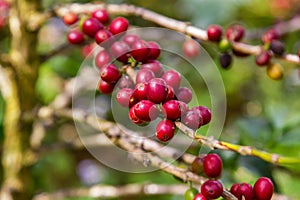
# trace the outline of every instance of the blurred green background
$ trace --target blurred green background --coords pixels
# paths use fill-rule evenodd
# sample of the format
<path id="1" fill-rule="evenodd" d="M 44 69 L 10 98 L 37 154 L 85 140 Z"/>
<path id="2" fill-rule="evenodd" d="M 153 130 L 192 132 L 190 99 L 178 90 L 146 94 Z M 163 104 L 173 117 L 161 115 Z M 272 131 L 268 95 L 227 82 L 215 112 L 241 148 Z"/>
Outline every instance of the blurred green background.
<path id="1" fill-rule="evenodd" d="M 274 81 L 268 78 L 264 68 L 256 67 L 253 56 L 245 58 L 235 58 L 231 70 L 224 70 L 219 67 L 225 85 L 227 97 L 227 108 L 226 124 L 220 139 L 243 145 L 250 145 L 267 151 L 289 156 L 300 157 L 300 88 L 300 81 L 296 70 L 299 66 L 278 60 L 284 67 L 284 79 L 280 81 Z M 259 32 L 282 20 L 287 20 L 299 13 L 300 2 L 296 0 L 287 0 L 283 1 L 275 0 L 246 0 L 242 1 L 234 0 L 154 0 L 148 1 L 132 0 L 120 1 L 104 1 L 108 3 L 128 3 L 147 8 L 170 17 L 184 21 L 190 21 L 193 25 L 204 28 L 213 23 L 227 27 L 233 23 L 240 23 L 251 33 Z M 32 168 L 32 176 L 36 184 L 34 187 L 37 192 L 51 191 L 67 187 L 86 186 L 99 183 L 117 185 L 140 182 L 167 183 L 180 183 L 172 176 L 160 171 L 142 174 L 123 173 L 109 168 L 97 161 L 85 150 L 74 151 L 66 149 L 61 149 L 44 155 Z M 253 184 L 259 176 L 267 176 L 272 178 L 276 185 L 276 191 L 300 200 L 300 166 L 290 166 L 282 167 L 269 164 L 257 158 L 240 156 L 236 153 L 217 151 L 223 157 L 224 169 L 222 180 L 228 188 L 233 182 L 248 182 Z M 62 54 L 51 59 L 41 66 L 40 73 L 36 88 L 41 104 L 49 104 L 62 89 L 63 79 L 75 76 L 83 59 L 80 48 L 72 48 Z M 66 27 L 62 24 L 60 19 L 52 19 L 42 30 L 50 35 L 42 36 L 39 48 L 42 53 L 47 52 L 65 42 Z M 57 126 L 49 128 L 44 141 L 44 145 L 49 145 L 57 141 L 65 141 L 75 136 L 73 123 L 61 121 Z M 296 53 L 300 47 L 299 31 L 294 31 L 282 38 L 289 53 Z M 133 25 L 140 26 L 156 26 L 154 24 L 132 16 L 128 18 Z M 5 104 L 1 95 L 0 98 L 0 140 L 3 141 L 3 112 Z M 44 7 L 48 9 L 60 3 L 70 3 L 74 1 L 43 0 Z M 201 90 L 205 90 L 205 86 L 199 85 L 196 92 L 204 105 L 210 105 L 209 96 L 202 97 Z M 217 62 L 218 52 L 215 45 L 203 45 Z M 168 200 L 183 199 L 183 196 L 156 196 L 157 200 L 161 199 Z M 260 37 L 248 41 L 254 44 L 260 44 Z M 199 147 L 193 147 L 188 151 L 198 154 Z M 124 199 L 142 199 L 139 197 L 121 198 Z M 8 48 L 4 41 L 0 47 Z M 192 85 L 197 84 L 197 80 L 191 80 Z M 143 197 L 143 199 L 151 199 L 154 197 Z M 83 3 L 91 1 L 75 1 Z M 90 198 L 79 198 L 83 200 L 87 200 Z"/>

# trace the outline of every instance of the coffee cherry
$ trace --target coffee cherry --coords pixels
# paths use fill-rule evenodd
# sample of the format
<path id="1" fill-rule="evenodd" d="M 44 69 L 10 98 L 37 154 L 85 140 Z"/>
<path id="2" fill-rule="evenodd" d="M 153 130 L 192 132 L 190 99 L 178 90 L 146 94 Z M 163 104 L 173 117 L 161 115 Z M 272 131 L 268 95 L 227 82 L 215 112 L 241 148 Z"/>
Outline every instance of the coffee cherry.
<path id="1" fill-rule="evenodd" d="M 202 154 L 198 156 L 194 159 L 194 160 L 191 165 L 191 171 L 199 175 L 201 175 L 203 172 L 203 162 L 206 155 Z"/>
<path id="2" fill-rule="evenodd" d="M 232 52 L 235 56 L 243 58 L 246 57 L 247 57 L 251 54 L 246 53 L 233 49 L 232 48 Z"/>
<path id="3" fill-rule="evenodd" d="M 118 83 L 118 86 L 120 89 L 125 88 L 133 88 L 134 86 L 134 84 L 130 77 L 127 75 L 123 75 L 120 79 Z"/>
<path id="4" fill-rule="evenodd" d="M 203 194 L 199 193 L 197 194 L 196 194 L 193 200 L 207 200 Z"/>
<path id="5" fill-rule="evenodd" d="M 148 82 L 152 79 L 155 78 L 155 75 L 151 70 L 147 69 L 143 69 L 139 70 L 136 76 L 136 84 L 140 83 L 144 83 Z"/>
<path id="6" fill-rule="evenodd" d="M 166 102 L 170 100 L 173 100 L 175 98 L 175 94 L 174 90 L 171 86 L 167 85 L 167 91 L 168 89 L 167 96 L 164 102 Z"/>
<path id="7" fill-rule="evenodd" d="M 241 199 L 248 200 L 253 200 L 254 198 L 254 193 L 253 189 L 251 185 L 247 183 L 236 183 L 238 184 L 233 184 L 230 190 L 230 192 L 239 200 L 243 200 Z"/>
<path id="8" fill-rule="evenodd" d="M 224 53 L 219 56 L 219 61 L 222 68 L 226 69 L 230 68 L 232 61 L 232 57 L 231 55 L 227 53 Z"/>
<path id="9" fill-rule="evenodd" d="M 157 104 L 164 102 L 167 96 L 168 90 L 166 82 L 162 79 L 160 78 L 154 78 L 149 81 L 149 85 L 147 91 L 147 99 Z"/>
<path id="10" fill-rule="evenodd" d="M 138 125 L 143 125 L 145 122 L 138 118 L 135 113 L 134 108 L 135 107 L 131 107 L 128 114 L 130 120 L 134 123 Z"/>
<path id="11" fill-rule="evenodd" d="M 200 51 L 200 47 L 197 41 L 196 41 L 192 39 L 187 39 L 183 44 L 183 52 L 185 56 L 189 58 L 193 58 L 198 56 Z"/>
<path id="12" fill-rule="evenodd" d="M 100 51 L 99 51 L 96 56 L 95 59 L 95 63 L 98 68 L 101 68 L 111 62 L 111 60 L 110 56 L 108 52 L 104 50 Z"/>
<path id="13" fill-rule="evenodd" d="M 209 180 L 205 182 L 204 182 L 201 187 L 201 193 L 208 199 L 215 199 L 221 196 L 223 192 L 223 187 L 221 183 L 217 180 Z"/>
<path id="14" fill-rule="evenodd" d="M 92 53 L 95 47 L 95 44 L 94 43 L 90 43 L 85 45 L 84 45 L 81 50 L 81 53 L 83 57 L 92 57 L 93 55 Z"/>
<path id="15" fill-rule="evenodd" d="M 139 36 L 133 34 L 129 34 L 123 37 L 125 38 L 121 39 L 127 44 L 128 44 L 129 47 L 133 47 L 132 46 L 136 41 L 140 40 Z"/>
<path id="16" fill-rule="evenodd" d="M 221 40 L 222 34 L 222 28 L 218 25 L 210 25 L 209 27 L 208 25 L 207 31 L 207 35 L 209 40 L 212 41 L 216 42 Z"/>
<path id="17" fill-rule="evenodd" d="M 99 44 L 105 41 L 111 37 L 113 35 L 107 30 L 103 30 L 105 29 L 101 30 L 97 31 L 97 32 L 94 37 L 95 40 L 97 44 Z"/>
<path id="18" fill-rule="evenodd" d="M 150 50 L 149 54 L 148 55 L 148 59 L 153 60 L 157 59 L 159 57 L 161 50 L 159 49 L 161 49 L 159 44 L 156 42 L 152 41 L 148 41 L 147 43 Z"/>
<path id="19" fill-rule="evenodd" d="M 222 161 L 219 155 L 214 153 L 210 153 L 212 154 L 208 154 L 204 159 L 203 163 L 204 171 L 207 177 L 212 178 L 216 178 L 221 176 L 222 170 Z"/>
<path id="20" fill-rule="evenodd" d="M 175 124 L 171 121 L 167 119 L 163 119 L 165 120 L 160 121 L 157 126 L 156 129 L 156 135 L 159 140 L 165 142 L 169 141 L 174 136 L 175 130 Z"/>
<path id="21" fill-rule="evenodd" d="M 120 71 L 119 70 L 115 65 L 111 64 L 108 65 L 103 67 L 100 72 L 100 75 L 103 80 L 109 83 L 115 83 L 120 79 L 121 75 Z"/>
<path id="22" fill-rule="evenodd" d="M 272 182 L 269 178 L 265 177 L 260 177 L 255 183 L 253 188 L 254 190 L 256 200 L 270 200 L 272 197 L 274 191 L 274 187 Z"/>
<path id="23" fill-rule="evenodd" d="M 118 17 L 114 19 L 109 26 L 108 29 L 113 35 L 115 35 L 125 31 L 128 29 L 129 24 L 128 20 L 122 17 Z"/>
<path id="24" fill-rule="evenodd" d="M 166 118 L 174 121 L 178 119 L 187 111 L 187 107 L 189 107 L 183 102 L 181 102 L 177 100 L 172 100 L 165 102 L 162 107 L 162 112 L 163 114 Z"/>
<path id="25" fill-rule="evenodd" d="M 109 15 L 107 11 L 102 9 L 98 9 L 100 10 L 96 10 L 92 12 L 91 16 L 96 19 L 103 24 L 105 24 L 109 22 Z"/>
<path id="26" fill-rule="evenodd" d="M 141 70 L 144 69 L 148 69 L 152 71 L 155 75 L 155 77 L 161 77 L 163 75 L 164 71 L 162 65 L 159 61 L 155 60 L 148 60 L 146 63 L 142 64 L 140 68 Z"/>
<path id="27" fill-rule="evenodd" d="M 188 103 L 192 100 L 192 92 L 189 88 L 185 87 L 180 87 L 176 93 L 176 96 L 178 100 L 183 102 Z"/>
<path id="28" fill-rule="evenodd" d="M 184 200 L 193 200 L 195 196 L 198 192 L 199 191 L 195 188 L 190 188 L 186 190 L 184 196 Z"/>
<path id="29" fill-rule="evenodd" d="M 203 119 L 199 111 L 197 110 L 190 110 L 186 112 L 184 116 L 183 116 L 181 120 L 183 124 L 184 124 L 188 127 L 194 130 L 196 130 L 201 127 L 203 123 Z"/>
<path id="30" fill-rule="evenodd" d="M 200 113 L 202 117 L 203 121 L 203 125 L 204 125 L 208 124 L 211 120 L 211 113 L 209 109 L 207 107 L 203 106 L 197 106 L 195 107 L 194 107 L 190 110 L 198 110 Z"/>
<path id="31" fill-rule="evenodd" d="M 68 33 L 67 37 L 68 41 L 72 44 L 80 44 L 84 42 L 84 36 L 80 31 L 76 30 L 72 30 Z"/>
<path id="32" fill-rule="evenodd" d="M 135 42 L 132 46 L 131 56 L 136 60 L 140 62 L 144 62 L 148 59 L 148 55 L 150 51 L 150 50 L 147 43 L 143 40 L 139 40 Z"/>
<path id="33" fill-rule="evenodd" d="M 218 47 L 221 52 L 226 52 L 230 50 L 231 49 L 231 45 L 228 39 L 224 38 L 219 42 Z"/>
<path id="34" fill-rule="evenodd" d="M 92 37 L 94 37 L 97 32 L 101 29 L 105 28 L 104 27 L 97 19 L 93 18 L 89 18 L 85 20 L 82 25 L 82 29 L 83 33 L 84 33 L 89 36 Z"/>
<path id="35" fill-rule="evenodd" d="M 140 83 L 139 83 L 135 86 L 134 95 L 137 99 L 141 100 L 145 100 L 147 99 L 147 95 L 148 83 L 144 82 Z"/>
<path id="36" fill-rule="evenodd" d="M 126 108 L 132 107 L 136 102 L 137 104 L 137 100 L 133 95 L 133 91 L 134 93 L 133 89 L 129 88 L 123 88 L 121 89 L 117 92 L 116 99 L 118 103 L 122 106 Z"/>
<path id="37" fill-rule="evenodd" d="M 137 117 L 143 121 L 149 122 L 154 120 L 158 117 L 159 113 L 159 111 L 154 103 L 148 100 L 141 100 L 141 101 L 137 103 L 133 106 L 134 110 L 135 113 Z"/>
<path id="38" fill-rule="evenodd" d="M 275 30 L 273 29 L 271 29 L 267 31 L 262 35 L 262 38 L 261 38 L 264 43 L 269 43 L 273 40 L 278 40 L 280 37 L 279 33 Z"/>
<path id="39" fill-rule="evenodd" d="M 68 13 L 63 16 L 63 22 L 67 25 L 71 25 L 78 21 L 78 17 L 76 13 L 70 12 Z"/>
<path id="40" fill-rule="evenodd" d="M 256 56 L 255 61 L 258 66 L 264 66 L 269 64 L 271 57 L 269 53 L 270 52 L 264 51 L 263 51 L 258 55 Z"/>
<path id="41" fill-rule="evenodd" d="M 7 23 L 8 18 L 10 10 L 10 3 L 8 1 L 4 0 L 0 0 L 0 28 L 4 27 Z"/>
<path id="42" fill-rule="evenodd" d="M 278 80 L 282 79 L 283 75 L 283 70 L 282 66 L 278 63 L 275 63 L 268 65 L 267 70 L 267 72 L 266 70 L 268 76 L 272 79 L 274 80 Z"/>
<path id="43" fill-rule="evenodd" d="M 270 50 L 277 56 L 281 56 L 283 55 L 285 51 L 285 47 L 283 43 L 280 41 L 276 40 L 272 40 L 270 44 Z"/>
<path id="44" fill-rule="evenodd" d="M 114 83 L 107 83 L 106 81 L 102 80 L 100 80 L 99 87 L 99 91 L 104 94 L 109 94 L 113 92 L 115 85 Z"/>
<path id="45" fill-rule="evenodd" d="M 130 51 L 129 47 L 125 42 L 121 41 L 117 41 L 113 43 L 110 49 L 110 51 L 111 55 L 119 61 L 125 63 L 129 62 L 128 61 Z"/>
<path id="46" fill-rule="evenodd" d="M 180 86 L 181 81 L 181 77 L 180 73 L 174 70 L 168 70 L 170 71 L 167 71 L 162 75 L 162 79 L 164 79 L 168 85 L 172 86 L 175 92 L 176 91 L 177 91 Z"/>
<path id="47" fill-rule="evenodd" d="M 243 38 L 245 31 L 243 26 L 237 24 L 230 26 L 226 31 L 226 37 L 228 40 L 232 40 L 236 42 L 240 41 Z"/>

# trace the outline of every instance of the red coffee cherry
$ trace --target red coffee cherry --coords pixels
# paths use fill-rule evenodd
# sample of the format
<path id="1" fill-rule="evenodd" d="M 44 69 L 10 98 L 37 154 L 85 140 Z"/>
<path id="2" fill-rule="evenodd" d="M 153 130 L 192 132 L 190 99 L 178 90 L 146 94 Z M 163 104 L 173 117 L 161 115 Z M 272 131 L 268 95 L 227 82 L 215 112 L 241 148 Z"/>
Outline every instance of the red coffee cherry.
<path id="1" fill-rule="evenodd" d="M 138 125 L 143 125 L 145 122 L 138 118 L 135 113 L 134 108 L 135 107 L 131 107 L 128 114 L 130 120 L 134 123 Z"/>
<path id="2" fill-rule="evenodd" d="M 189 58 L 193 58 L 198 56 L 200 51 L 200 47 L 197 41 L 192 39 L 187 39 L 183 44 L 183 52 L 185 56 Z"/>
<path id="3" fill-rule="evenodd" d="M 75 30 L 71 30 L 67 35 L 67 37 L 68 41 L 72 44 L 80 44 L 84 42 L 84 37 L 83 33 L 79 32 L 81 31 Z"/>
<path id="4" fill-rule="evenodd" d="M 131 56 L 136 60 L 140 62 L 144 62 L 148 59 L 148 55 L 150 51 L 150 50 L 147 43 L 143 40 L 139 40 L 135 42 L 132 46 Z"/>
<path id="5" fill-rule="evenodd" d="M 71 25 L 77 22 L 78 20 L 78 15 L 76 13 L 70 12 L 66 14 L 63 16 L 63 22 L 67 25 Z"/>
<path id="6" fill-rule="evenodd" d="M 270 44 L 270 50 L 277 56 L 281 56 L 283 55 L 285 51 L 285 47 L 283 43 L 280 41 L 276 40 L 272 40 Z"/>
<path id="7" fill-rule="evenodd" d="M 123 37 L 123 41 L 127 44 L 128 44 L 129 47 L 133 47 L 132 46 L 136 41 L 140 40 L 139 36 L 133 34 L 129 34 Z"/>
<path id="8" fill-rule="evenodd" d="M 269 43 L 273 40 L 278 40 L 280 37 L 279 33 L 274 29 L 269 29 L 269 30 L 265 32 L 262 36 L 262 38 L 261 38 L 264 43 Z"/>
<path id="9" fill-rule="evenodd" d="M 133 89 L 129 88 L 123 88 L 121 89 L 117 92 L 116 99 L 118 103 L 122 106 L 126 108 L 130 108 L 131 107 L 136 103 L 137 103 L 137 99 L 133 96 Z"/>
<path id="10" fill-rule="evenodd" d="M 169 141 L 174 136 L 175 130 L 175 124 L 171 121 L 167 119 L 166 119 L 159 122 L 156 128 L 156 135 L 159 140 L 165 142 Z"/>
<path id="11" fill-rule="evenodd" d="M 102 9 L 98 9 L 100 10 L 96 10 L 92 12 L 91 16 L 96 19 L 103 24 L 105 24 L 109 22 L 109 15 L 107 11 Z"/>
<path id="12" fill-rule="evenodd" d="M 256 200 L 270 200 L 272 197 L 274 190 L 274 186 L 272 182 L 269 178 L 265 177 L 260 177 L 255 183 L 253 188 L 254 190 Z"/>
<path id="13" fill-rule="evenodd" d="M 120 79 L 121 75 L 121 74 L 118 68 L 113 64 L 109 64 L 109 65 L 102 67 L 100 73 L 101 78 L 105 81 L 109 83 L 115 83 Z"/>
<path id="14" fill-rule="evenodd" d="M 219 57 L 219 61 L 221 66 L 223 69 L 227 69 L 230 68 L 232 61 L 233 60 L 231 55 L 228 53 L 222 53 Z"/>
<path id="15" fill-rule="evenodd" d="M 113 35 L 115 35 L 125 31 L 128 29 L 129 24 L 128 20 L 122 17 L 118 17 L 114 19 L 109 26 L 108 29 Z"/>
<path id="16" fill-rule="evenodd" d="M 168 92 L 167 84 L 166 83 L 163 79 L 159 78 L 154 78 L 149 81 L 149 85 L 147 91 L 147 99 L 157 104 L 164 102 L 167 96 Z"/>
<path id="17" fill-rule="evenodd" d="M 216 178 L 221 176 L 222 170 L 222 161 L 219 155 L 214 153 L 210 153 L 212 154 L 208 154 L 204 159 L 203 165 L 204 169 L 204 171 L 207 177 L 212 178 Z"/>
<path id="18" fill-rule="evenodd" d="M 140 69 L 148 69 L 152 71 L 155 75 L 155 77 L 161 77 L 163 75 L 164 71 L 162 65 L 159 61 L 155 60 L 148 60 L 147 62 L 141 65 Z"/>
<path id="19" fill-rule="evenodd" d="M 243 37 L 245 32 L 244 27 L 238 24 L 237 24 L 230 26 L 226 31 L 226 37 L 228 40 L 232 40 L 236 42 L 240 41 Z"/>
<path id="20" fill-rule="evenodd" d="M 269 64 L 271 57 L 269 53 L 270 52 L 264 51 L 263 51 L 258 55 L 256 56 L 255 61 L 258 66 L 265 66 Z"/>
<path id="21" fill-rule="evenodd" d="M 172 100 L 165 102 L 162 107 L 162 112 L 165 117 L 170 120 L 172 120 L 174 121 L 178 119 L 187 111 L 187 107 L 188 107 L 185 103 L 177 100 Z"/>
<path id="22" fill-rule="evenodd" d="M 93 18 L 89 18 L 85 20 L 82 25 L 82 29 L 83 33 L 84 33 L 89 36 L 93 38 L 98 31 L 104 28 L 103 24 L 98 21 L 97 19 Z"/>
<path id="23" fill-rule="evenodd" d="M 98 68 L 101 68 L 111 62 L 111 58 L 108 52 L 104 50 L 100 51 L 99 51 L 96 56 L 95 59 L 95 63 Z"/>
<path id="24" fill-rule="evenodd" d="M 210 25 L 209 27 L 208 25 L 207 31 L 207 35 L 209 40 L 212 41 L 217 42 L 221 40 L 222 34 L 222 28 L 218 25 Z"/>
<path id="25" fill-rule="evenodd" d="M 209 180 L 205 182 L 204 182 L 201 187 L 201 192 L 205 198 L 210 199 L 214 199 L 218 198 L 222 195 L 223 191 L 223 187 L 221 183 L 217 180 Z"/>
<path id="26" fill-rule="evenodd" d="M 192 92 L 189 88 L 185 87 L 180 87 L 176 93 L 176 96 L 178 100 L 183 102 L 188 103 L 192 100 Z"/>
<path id="27" fill-rule="evenodd" d="M 202 117 L 203 121 L 203 125 L 204 125 L 208 124 L 211 120 L 211 113 L 209 109 L 207 107 L 203 106 L 197 106 L 195 107 L 194 107 L 190 110 L 198 110 L 200 113 Z"/>
<path id="28" fill-rule="evenodd" d="M 167 96 L 164 102 L 166 102 L 170 100 L 173 100 L 175 98 L 175 94 L 174 90 L 171 86 L 167 85 L 167 91 L 168 89 Z"/>
<path id="29" fill-rule="evenodd" d="M 193 200 L 207 200 L 203 194 L 199 193 L 197 194 L 196 194 Z"/>
<path id="30" fill-rule="evenodd" d="M 253 189 L 251 185 L 247 183 L 236 183 L 238 184 L 233 184 L 230 190 L 230 191 L 234 196 L 238 198 L 238 200 L 242 200 L 244 197 L 244 200 L 253 200 L 254 198 L 254 193 Z"/>
<path id="31" fill-rule="evenodd" d="M 140 83 L 144 83 L 148 82 L 152 79 L 155 78 L 155 75 L 151 70 L 147 69 L 143 69 L 139 70 L 136 76 L 136 84 Z"/>
<path id="32" fill-rule="evenodd" d="M 147 43 L 150 50 L 149 54 L 148 55 L 148 59 L 153 60 L 157 59 L 159 57 L 161 50 L 159 49 L 161 49 L 159 44 L 156 42 L 152 41 L 148 41 Z"/>
<path id="33" fill-rule="evenodd" d="M 119 61 L 125 63 L 129 62 L 128 61 L 130 51 L 129 47 L 125 42 L 121 41 L 117 41 L 113 43 L 110 49 L 110 51 L 111 55 Z"/>
<path id="34" fill-rule="evenodd" d="M 168 85 L 172 86 L 175 92 L 176 91 L 177 91 L 180 86 L 181 81 L 181 77 L 180 73 L 174 70 L 168 70 L 170 71 L 167 71 L 162 75 L 162 79 L 164 79 Z"/>
<path id="35" fill-rule="evenodd" d="M 190 110 L 186 112 L 184 116 L 183 116 L 181 120 L 183 124 L 184 124 L 188 127 L 194 130 L 196 130 L 201 127 L 203 123 L 203 119 L 199 111 L 195 110 Z"/>
<path id="36" fill-rule="evenodd" d="M 111 94 L 113 92 L 115 85 L 114 83 L 107 83 L 106 81 L 102 80 L 100 80 L 99 87 L 99 91 L 104 94 Z"/>
<path id="37" fill-rule="evenodd" d="M 158 117 L 159 113 L 159 111 L 154 103 L 148 100 L 141 100 L 141 101 L 137 103 L 133 106 L 134 110 L 134 112 L 138 118 L 142 120 L 143 121 L 149 122 L 154 120 Z"/>
<path id="38" fill-rule="evenodd" d="M 199 175 L 203 173 L 203 162 L 206 155 L 202 154 L 198 156 L 194 159 L 194 160 L 191 165 L 191 171 Z"/>
<path id="39" fill-rule="evenodd" d="M 99 44 L 105 41 L 111 37 L 113 35 L 107 30 L 103 30 L 105 29 L 101 30 L 97 31 L 97 32 L 94 37 L 95 40 L 97 44 Z"/>
<path id="40" fill-rule="evenodd" d="M 148 83 L 144 82 L 140 83 L 139 83 L 135 86 L 134 95 L 137 99 L 141 100 L 145 100 L 147 99 L 147 95 Z"/>
<path id="41" fill-rule="evenodd" d="M 127 75 L 123 75 L 120 79 L 118 83 L 118 86 L 120 89 L 125 88 L 133 88 L 134 86 L 134 84 L 130 77 Z"/>

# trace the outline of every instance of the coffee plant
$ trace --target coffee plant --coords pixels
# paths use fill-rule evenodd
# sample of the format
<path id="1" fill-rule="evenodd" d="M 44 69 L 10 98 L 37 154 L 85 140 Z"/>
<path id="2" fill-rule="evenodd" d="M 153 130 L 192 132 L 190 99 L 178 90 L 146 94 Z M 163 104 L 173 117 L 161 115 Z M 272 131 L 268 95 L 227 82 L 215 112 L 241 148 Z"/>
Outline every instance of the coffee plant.
<path id="1" fill-rule="evenodd" d="M 277 1 L 279 0 L 237 2 L 231 1 L 157 1 L 124 1 L 117 3 L 92 1 L 0 0 L 0 101 L 1 181 L 0 200 L 97 199 L 174 199 L 197 200 L 223 199 L 228 200 L 276 200 L 299 199 L 300 155 L 299 115 L 300 55 L 300 3 L 296 0 Z"/>

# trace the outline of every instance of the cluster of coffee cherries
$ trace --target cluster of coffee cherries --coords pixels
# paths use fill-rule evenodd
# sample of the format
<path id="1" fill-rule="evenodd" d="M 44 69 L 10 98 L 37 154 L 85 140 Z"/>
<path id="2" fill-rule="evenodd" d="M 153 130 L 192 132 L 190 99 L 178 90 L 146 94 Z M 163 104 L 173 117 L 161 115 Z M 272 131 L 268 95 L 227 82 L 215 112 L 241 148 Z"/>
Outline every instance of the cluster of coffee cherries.
<path id="1" fill-rule="evenodd" d="M 227 70 L 231 66 L 232 60 L 233 62 L 232 54 L 239 57 L 245 57 L 249 55 L 235 50 L 231 48 L 232 42 L 240 42 L 243 38 L 245 34 L 245 30 L 242 25 L 236 24 L 229 26 L 226 30 L 226 37 L 223 37 L 223 31 L 221 26 L 215 24 L 208 26 L 207 31 L 208 40 L 217 43 L 220 51 L 222 52 L 219 58 L 220 65 Z M 285 47 L 283 43 L 279 40 L 280 36 L 278 32 L 274 29 L 269 29 L 262 35 L 261 39 L 263 43 L 262 49 L 260 53 L 255 56 L 255 63 L 259 66 L 264 67 L 262 66 L 267 66 L 266 72 L 268 76 L 272 79 L 277 80 L 283 78 L 283 70 L 280 64 L 278 63 L 271 62 L 271 58 L 274 56 L 283 56 L 285 52 Z"/>
<path id="2" fill-rule="evenodd" d="M 215 153 L 211 153 L 209 154 L 197 156 L 191 165 L 190 168 L 193 172 L 200 175 L 204 175 L 210 179 L 201 185 L 200 192 L 196 189 L 191 187 L 185 193 L 185 200 L 204 200 L 215 199 L 219 198 L 222 194 L 224 189 L 222 183 L 217 179 L 221 177 L 223 164 L 221 159 L 219 155 Z M 231 186 L 230 192 L 239 200 L 270 200 L 272 197 L 274 191 L 274 187 L 272 182 L 269 178 L 265 177 L 260 177 L 255 183 L 253 187 L 247 183 L 236 183 Z"/>

